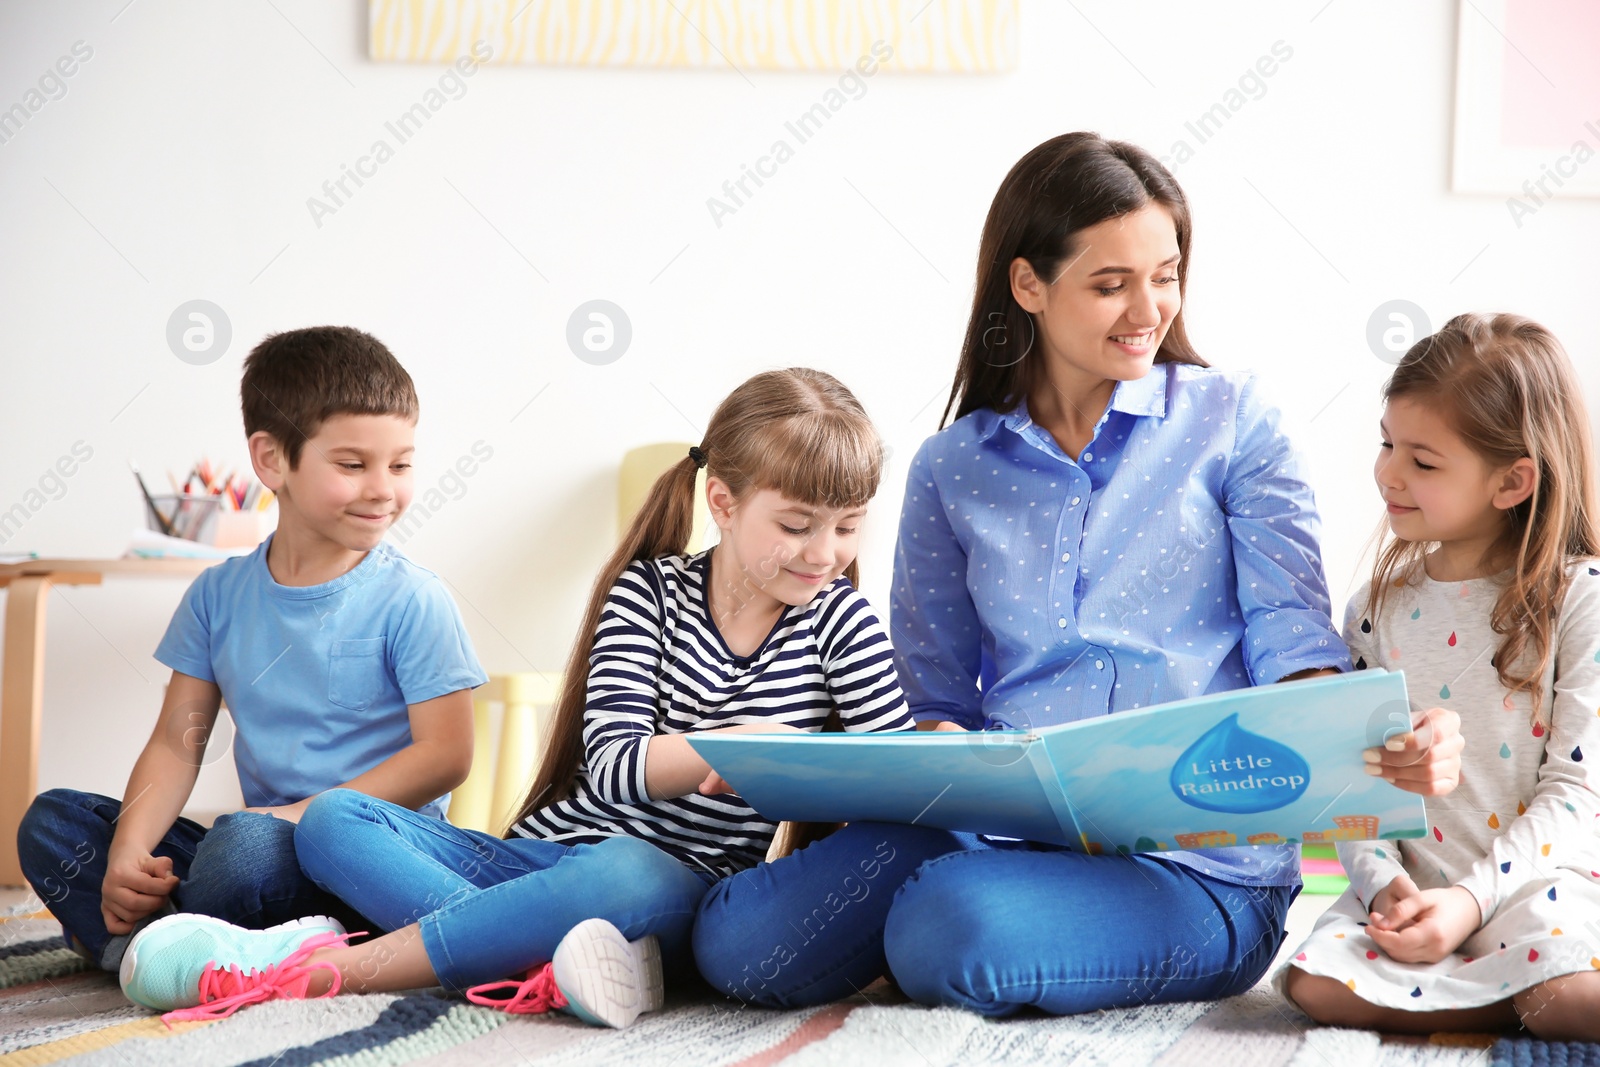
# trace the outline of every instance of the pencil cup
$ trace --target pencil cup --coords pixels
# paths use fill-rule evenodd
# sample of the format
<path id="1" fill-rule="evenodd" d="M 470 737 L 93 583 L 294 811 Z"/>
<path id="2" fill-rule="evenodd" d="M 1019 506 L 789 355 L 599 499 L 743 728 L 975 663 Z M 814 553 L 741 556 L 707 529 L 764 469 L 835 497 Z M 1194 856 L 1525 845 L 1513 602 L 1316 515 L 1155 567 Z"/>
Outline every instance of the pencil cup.
<path id="1" fill-rule="evenodd" d="M 269 513 L 253 510 L 247 511 L 219 510 L 210 531 L 211 535 L 210 544 L 224 548 L 258 546 L 276 526 L 276 507 Z"/>
<path id="2" fill-rule="evenodd" d="M 167 535 L 220 547 L 250 547 L 260 544 L 275 526 L 275 512 L 240 511 L 224 508 L 221 496 L 209 494 L 153 495 L 146 510 L 147 524 L 150 529 Z"/>

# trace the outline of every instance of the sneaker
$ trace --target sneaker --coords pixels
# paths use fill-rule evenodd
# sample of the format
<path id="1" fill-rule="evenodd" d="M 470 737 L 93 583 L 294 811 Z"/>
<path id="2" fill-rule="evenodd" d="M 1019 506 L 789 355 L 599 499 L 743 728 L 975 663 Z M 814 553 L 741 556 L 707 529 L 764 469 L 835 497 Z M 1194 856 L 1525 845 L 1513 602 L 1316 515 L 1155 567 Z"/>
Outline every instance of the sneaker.
<path id="1" fill-rule="evenodd" d="M 533 1014 L 568 1008 L 568 1000 L 555 985 L 551 964 L 547 963 L 528 971 L 523 979 L 483 984 L 469 988 L 465 995 L 469 1002 L 513 1014 Z"/>
<path id="2" fill-rule="evenodd" d="M 558 945 L 552 961 L 530 971 L 522 980 L 492 983 L 468 989 L 467 998 L 474 1003 L 514 1013 L 540 1013 L 554 1009 L 567 1011 L 588 1024 L 621 1029 L 631 1025 L 641 1013 L 660 1009 L 665 999 L 659 944 L 653 935 L 631 942 L 610 922 L 595 917 L 573 927 Z M 508 990 L 509 997 L 494 994 Z"/>
<path id="3" fill-rule="evenodd" d="M 331 964 L 305 965 L 305 960 L 318 948 L 346 942 L 350 936 L 336 920 L 323 916 L 304 918 L 264 930 L 248 930 L 209 916 L 180 913 L 163 918 L 138 933 L 128 945 L 118 973 L 123 991 L 135 1003 L 168 1013 L 163 1020 L 225 1018 L 244 1005 L 273 999 L 305 997 L 313 970 L 326 969 L 334 975 L 330 995 L 338 990 L 341 976 Z"/>

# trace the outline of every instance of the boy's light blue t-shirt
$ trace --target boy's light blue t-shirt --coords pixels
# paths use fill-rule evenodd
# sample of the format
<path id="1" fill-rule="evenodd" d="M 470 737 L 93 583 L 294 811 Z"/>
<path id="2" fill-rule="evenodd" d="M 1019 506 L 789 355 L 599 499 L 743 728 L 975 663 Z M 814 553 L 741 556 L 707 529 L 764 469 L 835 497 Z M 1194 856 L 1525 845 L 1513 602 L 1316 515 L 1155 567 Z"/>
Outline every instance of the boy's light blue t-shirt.
<path id="1" fill-rule="evenodd" d="M 436 575 L 411 563 L 393 546 L 381 542 L 351 571 L 327 583 L 306 587 L 283 586 L 272 578 L 266 562 L 271 537 L 254 552 L 208 568 L 192 583 L 154 655 L 171 669 L 217 684 L 237 728 L 232 747 L 246 806 L 284 805 L 342 784 L 375 766 L 412 742 L 407 706 L 486 682 L 455 604 Z M 421 808 L 424 813 L 443 815 L 449 794 Z"/>

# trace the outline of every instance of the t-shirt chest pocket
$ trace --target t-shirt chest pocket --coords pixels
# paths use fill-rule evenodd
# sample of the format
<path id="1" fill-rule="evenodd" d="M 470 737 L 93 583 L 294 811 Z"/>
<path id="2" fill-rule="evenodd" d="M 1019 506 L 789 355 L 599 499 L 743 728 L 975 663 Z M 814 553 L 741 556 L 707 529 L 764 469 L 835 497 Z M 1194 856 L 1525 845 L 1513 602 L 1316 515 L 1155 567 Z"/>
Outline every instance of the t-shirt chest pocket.
<path id="1" fill-rule="evenodd" d="M 375 697 L 385 686 L 384 636 L 373 638 L 335 641 L 331 647 L 328 698 L 334 705 L 361 712 L 371 706 Z"/>

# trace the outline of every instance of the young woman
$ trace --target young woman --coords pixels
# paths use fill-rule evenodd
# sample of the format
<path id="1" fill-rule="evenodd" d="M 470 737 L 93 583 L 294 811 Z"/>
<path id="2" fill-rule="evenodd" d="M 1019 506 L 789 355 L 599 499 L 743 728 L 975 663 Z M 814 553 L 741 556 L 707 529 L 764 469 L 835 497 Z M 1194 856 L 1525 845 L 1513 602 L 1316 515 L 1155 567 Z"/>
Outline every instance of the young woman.
<path id="1" fill-rule="evenodd" d="M 950 402 L 956 420 L 924 443 L 910 464 L 895 567 L 890 629 L 912 712 L 924 728 L 975 730 L 1049 725 L 1219 691 L 1349 669 L 1348 651 L 1332 624 L 1317 542 L 1319 519 L 1295 454 L 1253 377 L 1209 368 L 1190 345 L 1181 315 L 1191 239 L 1189 204 L 1172 176 L 1139 147 L 1074 132 L 1032 149 L 1003 180 L 982 232 L 976 294 Z M 1080 855 L 1045 844 L 981 841 L 925 862 L 894 897 L 881 892 L 841 916 L 758 989 L 738 980 L 761 964 L 815 891 L 815 880 L 748 871 L 717 886 L 701 904 L 695 958 L 712 985 L 758 1003 L 796 1005 L 863 987 L 886 967 L 915 999 L 1002 1016 L 1029 1005 L 1059 1014 L 1146 1002 L 1221 997 L 1253 985 L 1273 959 L 1300 876 L 1294 847 L 1237 848 L 1126 857 Z M 1380 754 L 1379 771 L 1405 788 L 1431 794 L 1453 787 L 1461 744 L 1453 712 L 1432 709 L 1398 751 Z M 781 863 L 825 856 L 835 871 L 869 859 L 881 829 L 853 825 Z"/>

